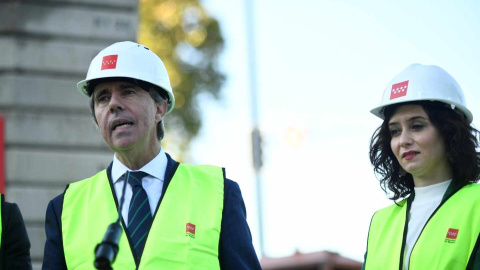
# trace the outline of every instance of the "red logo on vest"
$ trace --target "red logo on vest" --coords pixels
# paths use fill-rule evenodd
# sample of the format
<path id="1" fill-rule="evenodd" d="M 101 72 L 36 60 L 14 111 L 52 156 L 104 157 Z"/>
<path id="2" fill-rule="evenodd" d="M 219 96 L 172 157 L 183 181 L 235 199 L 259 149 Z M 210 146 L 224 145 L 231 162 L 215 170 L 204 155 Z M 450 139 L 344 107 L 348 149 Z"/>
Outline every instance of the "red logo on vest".
<path id="1" fill-rule="evenodd" d="M 407 93 L 409 80 L 406 81 L 394 84 L 392 86 L 390 98 L 390 100 L 400 97 L 405 96 Z"/>
<path id="2" fill-rule="evenodd" d="M 109 56 L 104 56 L 102 60 L 101 70 L 110 69 L 115 69 L 116 67 L 118 55 L 107 55 Z"/>
<path id="3" fill-rule="evenodd" d="M 186 223 L 186 235 L 191 237 L 194 238 L 195 238 L 195 230 L 196 226 L 195 225 L 190 223 Z"/>
<path id="4" fill-rule="evenodd" d="M 459 229 L 457 229 L 449 228 L 447 233 L 446 236 L 445 242 L 451 243 L 455 243 L 456 240 L 459 232 Z"/>

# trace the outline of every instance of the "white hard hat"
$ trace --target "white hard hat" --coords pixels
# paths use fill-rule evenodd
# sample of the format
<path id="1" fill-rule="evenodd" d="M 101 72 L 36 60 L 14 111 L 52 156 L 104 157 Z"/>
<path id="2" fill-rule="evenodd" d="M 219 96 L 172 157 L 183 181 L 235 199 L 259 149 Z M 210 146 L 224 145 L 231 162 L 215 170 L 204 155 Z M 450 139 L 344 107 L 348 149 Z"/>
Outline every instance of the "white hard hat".
<path id="1" fill-rule="evenodd" d="M 466 117 L 471 124 L 473 117 L 472 113 L 468 110 L 462 90 L 454 78 L 443 69 L 437 66 L 431 65 L 412 64 L 397 75 L 387 86 L 384 91 L 381 103 L 378 107 L 374 108 L 370 112 L 384 120 L 384 108 L 389 105 L 407 102 L 427 100 L 442 102 L 448 104 L 453 108 L 459 109 Z"/>
<path id="2" fill-rule="evenodd" d="M 169 98 L 168 103 L 168 108 L 167 113 L 173 110 L 175 101 L 168 74 L 166 69 L 161 59 L 154 53 L 144 46 L 130 41 L 126 41 L 113 44 L 99 52 L 92 61 L 87 73 L 86 79 L 81 81 L 77 85 L 77 89 L 86 96 L 90 96 L 87 90 L 87 86 L 90 81 L 98 79 L 107 78 L 119 77 L 136 79 L 150 83 L 159 87 L 167 93 Z"/>

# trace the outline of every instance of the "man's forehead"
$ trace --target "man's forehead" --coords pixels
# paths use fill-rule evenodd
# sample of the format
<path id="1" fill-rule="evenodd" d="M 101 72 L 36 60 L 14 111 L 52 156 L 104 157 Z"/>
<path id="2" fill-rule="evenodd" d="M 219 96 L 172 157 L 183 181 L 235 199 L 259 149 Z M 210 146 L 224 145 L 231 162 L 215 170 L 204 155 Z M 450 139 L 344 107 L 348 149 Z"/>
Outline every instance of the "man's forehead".
<path id="1" fill-rule="evenodd" d="M 138 86 L 132 81 L 124 80 L 114 80 L 110 81 L 106 81 L 97 83 L 93 88 L 93 94 L 94 94 L 100 90 L 110 90 L 113 88 L 117 87 L 121 89 L 122 88 L 134 86 Z"/>

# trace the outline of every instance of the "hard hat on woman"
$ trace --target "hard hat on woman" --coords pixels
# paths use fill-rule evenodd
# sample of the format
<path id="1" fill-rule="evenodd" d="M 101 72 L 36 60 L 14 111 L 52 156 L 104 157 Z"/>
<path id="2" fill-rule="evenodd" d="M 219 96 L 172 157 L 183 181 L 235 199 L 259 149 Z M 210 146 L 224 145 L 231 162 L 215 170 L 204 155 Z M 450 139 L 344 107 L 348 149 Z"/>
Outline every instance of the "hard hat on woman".
<path id="1" fill-rule="evenodd" d="M 393 78 L 387 86 L 384 91 L 380 105 L 371 110 L 370 112 L 384 120 L 384 108 L 390 105 L 414 101 L 438 101 L 450 105 L 452 109 L 456 108 L 462 112 L 471 124 L 473 119 L 473 115 L 467 107 L 462 89 L 453 77 L 443 69 L 437 66 L 431 65 L 412 64 L 405 69 Z"/>

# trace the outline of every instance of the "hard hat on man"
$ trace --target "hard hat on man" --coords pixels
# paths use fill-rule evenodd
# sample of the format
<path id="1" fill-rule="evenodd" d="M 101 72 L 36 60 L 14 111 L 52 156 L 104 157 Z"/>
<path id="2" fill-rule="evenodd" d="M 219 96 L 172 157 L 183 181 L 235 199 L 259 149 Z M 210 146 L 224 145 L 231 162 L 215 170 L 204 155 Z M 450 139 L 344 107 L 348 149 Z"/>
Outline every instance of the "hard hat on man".
<path id="1" fill-rule="evenodd" d="M 159 87 L 168 94 L 168 99 L 167 101 L 168 105 L 167 113 L 172 111 L 175 104 L 175 100 L 167 71 L 163 62 L 158 56 L 145 46 L 129 41 L 124 41 L 115 43 L 99 52 L 92 61 L 87 73 L 86 79 L 81 81 L 77 85 L 77 89 L 83 94 L 90 97 L 92 93 L 89 90 L 89 84 L 95 80 L 113 78 L 128 78 L 148 83 Z"/>

